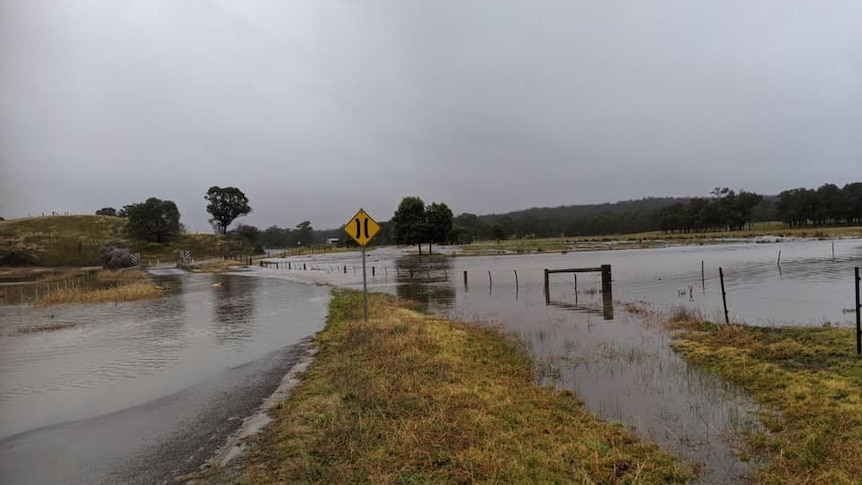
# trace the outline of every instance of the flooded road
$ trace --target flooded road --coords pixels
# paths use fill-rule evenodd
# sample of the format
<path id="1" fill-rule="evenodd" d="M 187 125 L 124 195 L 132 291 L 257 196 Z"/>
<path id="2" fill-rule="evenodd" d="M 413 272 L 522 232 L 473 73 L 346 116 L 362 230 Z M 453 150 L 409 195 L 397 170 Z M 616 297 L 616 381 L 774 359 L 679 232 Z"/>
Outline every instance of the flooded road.
<path id="1" fill-rule="evenodd" d="M 632 427 L 638 435 L 656 441 L 679 456 L 701 465 L 703 483 L 739 483 L 754 465 L 737 459 L 736 433 L 759 429 L 753 405 L 736 389 L 682 361 L 669 347 L 670 335 L 656 324 L 625 312 L 623 302 L 636 302 L 662 315 L 682 306 L 714 320 L 723 319 L 717 268 L 724 268 L 731 318 L 757 325 L 853 325 L 854 315 L 843 311 L 853 306 L 853 266 L 862 264 L 862 240 L 839 240 L 833 261 L 830 241 L 803 241 L 769 244 L 737 244 L 555 254 L 457 258 L 405 258 L 388 248 L 369 252 L 369 289 L 388 292 L 419 302 L 428 311 L 463 320 L 500 324 L 521 337 L 541 367 L 543 383 L 574 391 L 592 411 L 607 420 Z M 260 274 L 361 287 L 361 262 L 356 254 L 293 259 L 291 269 L 304 263 L 309 270 L 257 269 Z M 615 307 L 611 320 L 604 317 L 599 273 L 579 274 L 576 293 L 573 274 L 550 275 L 551 305 L 545 303 L 542 270 L 594 266 L 612 264 Z M 782 253 L 781 267 L 776 262 L 779 249 Z"/>
<path id="2" fill-rule="evenodd" d="M 230 431 L 271 392 L 298 356 L 298 344 L 323 327 L 329 296 L 329 289 L 287 281 L 222 275 L 157 276 L 156 281 L 168 288 L 168 296 L 156 300 L 96 306 L 84 305 L 38 308 L 26 306 L 0 306 L 0 481 L 5 483 L 158 483 L 208 457 Z"/>

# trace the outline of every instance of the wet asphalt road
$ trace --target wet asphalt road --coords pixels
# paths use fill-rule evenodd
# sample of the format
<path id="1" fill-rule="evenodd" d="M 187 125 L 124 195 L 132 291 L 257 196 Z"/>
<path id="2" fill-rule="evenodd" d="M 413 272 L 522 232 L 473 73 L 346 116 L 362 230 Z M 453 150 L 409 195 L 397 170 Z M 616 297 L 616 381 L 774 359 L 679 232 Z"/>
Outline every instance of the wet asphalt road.
<path id="1" fill-rule="evenodd" d="M 195 471 L 224 443 L 228 435 L 239 427 L 242 417 L 250 415 L 277 386 L 282 378 L 299 359 L 305 350 L 303 342 L 274 352 L 253 362 L 225 370 L 209 380 L 158 400 L 100 417 L 34 430 L 0 441 L 0 483 L 7 485 L 64 484 L 113 484 L 134 485 L 171 484 L 175 476 Z"/>

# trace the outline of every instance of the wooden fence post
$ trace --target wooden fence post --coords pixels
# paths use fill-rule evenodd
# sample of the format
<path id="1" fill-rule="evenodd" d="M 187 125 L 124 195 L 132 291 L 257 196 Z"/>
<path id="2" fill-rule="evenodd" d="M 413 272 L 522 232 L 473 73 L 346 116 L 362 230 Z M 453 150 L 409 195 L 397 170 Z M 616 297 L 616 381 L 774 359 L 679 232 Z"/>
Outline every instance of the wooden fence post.
<path id="1" fill-rule="evenodd" d="M 724 279 L 723 269 L 720 267 L 719 269 L 721 286 L 723 305 L 726 323 L 729 324 L 729 315 L 727 306 L 725 286 Z"/>
<path id="2" fill-rule="evenodd" d="M 614 318 L 613 313 L 613 305 L 612 282 L 611 265 L 607 264 L 601 265 L 602 285 L 603 316 L 604 320 L 611 320 Z"/>
<path id="3" fill-rule="evenodd" d="M 545 268 L 544 273 L 544 289 L 546 305 L 550 305 L 549 283 L 549 270 Z"/>
<path id="4" fill-rule="evenodd" d="M 860 304 L 860 274 L 859 267 L 855 267 L 855 291 L 856 313 L 856 333 L 857 355 L 862 354 L 862 304 Z"/>

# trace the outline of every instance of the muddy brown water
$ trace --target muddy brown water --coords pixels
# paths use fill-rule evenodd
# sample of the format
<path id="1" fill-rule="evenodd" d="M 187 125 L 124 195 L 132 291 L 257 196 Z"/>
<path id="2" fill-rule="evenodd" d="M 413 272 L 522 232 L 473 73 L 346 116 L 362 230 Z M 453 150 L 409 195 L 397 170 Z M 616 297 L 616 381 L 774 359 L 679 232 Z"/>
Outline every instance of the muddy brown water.
<path id="1" fill-rule="evenodd" d="M 657 442 L 685 460 L 701 464 L 703 483 L 739 483 L 757 464 L 738 460 L 739 432 L 760 430 L 754 407 L 739 390 L 686 363 L 670 349 L 670 334 L 626 312 L 621 303 L 636 302 L 662 314 L 683 307 L 716 321 L 723 318 L 718 269 L 724 268 L 731 319 L 754 325 L 853 325 L 853 266 L 862 265 L 862 239 L 835 240 L 835 259 L 832 255 L 832 241 L 791 241 L 769 244 L 741 243 L 634 250 L 486 257 L 427 258 L 405 257 L 389 248 L 368 252 L 368 282 L 371 291 L 387 291 L 423 304 L 424 310 L 459 319 L 498 323 L 521 337 L 541 367 L 543 383 L 574 391 L 592 411 L 607 420 L 629 426 L 639 435 Z M 293 270 L 256 268 L 260 275 L 303 279 L 361 288 L 361 261 L 357 254 L 339 254 L 290 259 Z M 579 274 L 577 293 L 572 274 L 555 274 L 550 277 L 552 305 L 545 304 L 542 270 L 612 264 L 615 307 L 612 320 L 603 318 L 600 274 Z M 777 262 L 778 250 L 782 252 L 780 268 Z M 295 270 L 304 263 L 308 271 Z M 467 270 L 467 285 L 462 277 Z"/>

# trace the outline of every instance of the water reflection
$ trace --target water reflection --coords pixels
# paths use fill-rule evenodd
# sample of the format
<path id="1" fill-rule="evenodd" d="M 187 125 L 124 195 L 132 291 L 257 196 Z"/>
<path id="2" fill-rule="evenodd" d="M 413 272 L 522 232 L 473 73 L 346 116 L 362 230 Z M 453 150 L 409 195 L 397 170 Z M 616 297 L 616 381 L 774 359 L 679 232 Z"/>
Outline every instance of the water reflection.
<path id="1" fill-rule="evenodd" d="M 602 308 L 597 308 L 592 306 L 554 300 L 548 300 L 546 304 L 562 310 L 590 314 L 602 317 L 605 320 L 613 320 L 613 302 L 608 299 L 603 299 L 603 304 Z"/>
<path id="2" fill-rule="evenodd" d="M 251 337 L 253 333 L 255 294 L 259 279 L 255 278 L 237 278 L 226 275 L 217 275 L 211 287 L 213 293 L 212 298 L 215 303 L 214 312 L 214 333 L 218 344 L 235 344 Z"/>
<path id="3" fill-rule="evenodd" d="M 434 311 L 448 312 L 455 300 L 456 292 L 452 278 L 452 258 L 439 256 L 433 257 L 408 256 L 400 258 L 395 261 L 397 279 L 396 292 L 397 297 L 410 300 L 419 305 L 419 310 L 426 313 Z"/>

